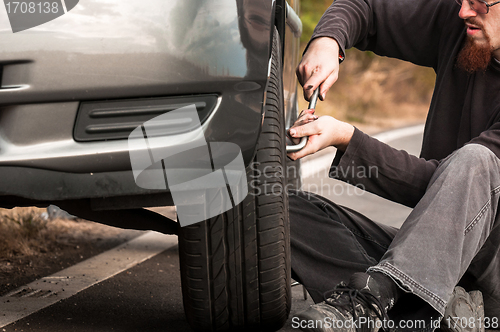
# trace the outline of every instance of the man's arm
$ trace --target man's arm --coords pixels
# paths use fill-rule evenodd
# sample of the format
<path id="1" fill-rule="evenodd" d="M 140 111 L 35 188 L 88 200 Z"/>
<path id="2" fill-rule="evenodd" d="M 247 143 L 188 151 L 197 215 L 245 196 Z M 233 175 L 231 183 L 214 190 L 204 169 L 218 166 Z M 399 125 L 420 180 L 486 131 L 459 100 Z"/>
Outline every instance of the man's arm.
<path id="1" fill-rule="evenodd" d="M 361 132 L 356 130 L 351 138 L 349 145 L 345 152 L 338 151 L 330 169 L 330 177 L 361 187 L 375 194 L 410 207 L 414 207 L 425 193 L 429 182 L 441 161 L 418 158 L 403 151 L 395 149 Z M 465 144 L 479 144 L 488 148 L 500 159 L 500 119 L 482 133 Z"/>
<path id="2" fill-rule="evenodd" d="M 323 99 L 329 89 L 337 79 L 339 74 L 338 55 L 344 55 L 346 49 L 353 47 L 374 52 L 379 55 L 387 56 L 409 61 L 416 64 L 436 68 L 438 64 L 440 46 L 445 42 L 450 30 L 454 29 L 457 25 L 464 27 L 463 23 L 458 16 L 459 7 L 451 0 L 337 0 L 327 9 L 316 28 L 302 60 L 297 69 L 297 74 L 299 81 L 304 87 L 304 97 L 308 100 L 314 90 L 321 84 L 320 96 Z"/>
<path id="3" fill-rule="evenodd" d="M 393 57 L 412 62 L 419 65 L 433 67 L 437 65 L 440 41 L 447 39 L 446 31 L 454 28 L 457 24 L 463 27 L 463 22 L 458 16 L 459 6 L 453 1 L 441 0 L 335 0 L 327 10 L 316 27 L 311 39 L 322 37 L 329 37 L 337 40 L 342 52 L 349 48 L 354 47 L 364 50 L 370 50 L 379 55 Z"/>
<path id="4" fill-rule="evenodd" d="M 303 150 L 289 155 L 292 159 L 298 159 L 330 146 L 337 147 L 337 153 L 330 169 L 329 176 L 364 189 L 375 194 L 393 201 L 413 208 L 424 195 L 428 185 L 436 169 L 441 161 L 432 159 L 428 160 L 411 155 L 405 151 L 396 149 L 365 134 L 346 123 L 327 116 L 318 118 L 311 114 L 305 113 L 292 129 L 294 131 L 292 136 L 297 138 L 310 135 L 309 142 Z M 480 144 L 488 148 L 500 158 L 500 119 L 489 128 L 465 144 Z"/>
<path id="5" fill-rule="evenodd" d="M 338 151 L 332 164 L 329 175 L 331 177 L 359 187 L 365 190 L 390 200 L 413 208 L 424 195 L 431 177 L 439 164 L 438 160 L 426 160 L 409 154 L 403 150 L 398 150 L 367 135 L 356 129 L 345 152 Z"/>
<path id="6" fill-rule="evenodd" d="M 329 146 L 337 147 L 336 156 L 330 169 L 329 176 L 364 189 L 380 196 L 407 206 L 414 207 L 425 193 L 428 184 L 439 162 L 435 160 L 428 161 L 409 154 L 405 151 L 395 149 L 367 135 L 356 129 L 351 125 L 328 116 L 316 118 L 312 113 L 305 112 L 290 130 L 291 136 L 295 138 L 310 136 L 305 148 L 295 153 L 289 153 L 290 157 L 295 160 L 316 152 Z"/>
<path id="7" fill-rule="evenodd" d="M 307 99 L 317 87 L 321 86 L 320 94 L 322 98 L 337 79 L 339 70 L 338 54 L 344 54 L 346 48 L 355 47 L 364 50 L 371 50 L 378 54 L 407 60 L 417 64 L 437 68 L 441 43 L 449 36 L 447 32 L 459 25 L 463 27 L 463 23 L 457 16 L 459 8 L 452 0 L 336 0 L 324 14 L 314 33 L 311 41 L 297 70 L 299 80 L 304 87 L 304 94 Z M 364 134 L 345 123 L 334 119 L 328 121 L 320 119 L 303 125 L 304 129 L 296 128 L 294 137 L 311 136 L 304 150 L 289 156 L 295 160 L 331 145 L 337 147 L 338 151 L 331 170 L 330 176 L 355 185 L 361 185 L 367 190 L 381 196 L 408 206 L 414 206 L 424 194 L 428 183 L 439 162 L 435 160 L 428 161 L 395 149 Z"/>

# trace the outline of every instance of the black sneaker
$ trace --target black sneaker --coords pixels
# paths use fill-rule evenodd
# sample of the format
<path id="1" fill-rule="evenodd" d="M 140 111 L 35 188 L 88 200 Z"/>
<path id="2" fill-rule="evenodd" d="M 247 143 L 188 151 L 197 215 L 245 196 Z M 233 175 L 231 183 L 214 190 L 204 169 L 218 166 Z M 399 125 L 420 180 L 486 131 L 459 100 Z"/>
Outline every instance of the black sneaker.
<path id="1" fill-rule="evenodd" d="M 374 281 L 368 274 L 362 273 L 356 273 L 351 278 L 348 286 L 342 282 L 333 290 L 325 293 L 325 301 L 311 306 L 310 308 L 298 314 L 292 321 L 294 325 L 304 331 L 367 332 L 376 332 L 380 330 L 384 330 L 384 326 L 389 320 L 385 310 L 380 302 L 376 285 Z"/>
<path id="2" fill-rule="evenodd" d="M 482 294 L 480 291 L 472 291 L 468 293 L 461 287 L 457 286 L 454 290 L 451 298 L 445 310 L 445 314 L 441 321 L 441 330 L 448 332 L 485 332 L 484 305 Z"/>

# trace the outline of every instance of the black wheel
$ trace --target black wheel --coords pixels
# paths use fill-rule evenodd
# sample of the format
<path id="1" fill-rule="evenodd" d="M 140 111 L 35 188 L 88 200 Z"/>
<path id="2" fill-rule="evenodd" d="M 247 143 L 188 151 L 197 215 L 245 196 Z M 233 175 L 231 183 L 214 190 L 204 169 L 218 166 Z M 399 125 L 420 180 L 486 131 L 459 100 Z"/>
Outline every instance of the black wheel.
<path id="1" fill-rule="evenodd" d="M 286 161 L 281 58 L 279 36 L 275 28 L 273 42 L 271 79 L 267 91 L 263 129 L 257 144 L 257 152 L 252 164 L 247 169 L 247 174 L 249 194 L 241 204 L 221 215 L 197 224 L 181 228 L 179 235 L 180 262 L 184 309 L 189 322 L 196 331 L 216 331 L 242 329 L 275 331 L 283 326 L 289 315 L 291 304 L 291 281 L 288 212 L 288 196 L 286 190 Z"/>

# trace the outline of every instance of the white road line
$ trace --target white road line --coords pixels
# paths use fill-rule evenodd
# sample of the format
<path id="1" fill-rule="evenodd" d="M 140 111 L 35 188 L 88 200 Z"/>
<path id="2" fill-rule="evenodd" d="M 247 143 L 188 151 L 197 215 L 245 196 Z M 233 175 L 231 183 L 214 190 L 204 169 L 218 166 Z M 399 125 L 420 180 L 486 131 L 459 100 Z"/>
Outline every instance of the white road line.
<path id="1" fill-rule="evenodd" d="M 70 297 L 96 284 L 114 276 L 176 245 L 178 236 L 161 234 L 156 232 L 147 232 L 147 233 L 115 248 L 47 277 L 42 278 L 11 292 L 0 298 L 0 328 L 8 325 L 62 300 Z"/>
<path id="2" fill-rule="evenodd" d="M 424 124 L 420 124 L 420 125 L 391 130 L 386 132 L 383 132 L 373 136 L 375 138 L 385 143 L 388 143 L 395 140 L 410 136 L 416 135 L 424 132 Z"/>
<path id="3" fill-rule="evenodd" d="M 317 177 L 319 176 L 323 177 L 327 176 L 327 174 L 335 155 L 335 150 L 331 150 L 333 151 L 319 158 L 317 158 L 301 163 L 301 174 L 303 178 L 307 178 L 313 176 Z M 395 140 L 414 135 L 418 134 L 423 132 L 424 128 L 424 124 L 409 127 L 397 129 L 373 135 L 373 137 L 385 143 L 388 143 Z"/>

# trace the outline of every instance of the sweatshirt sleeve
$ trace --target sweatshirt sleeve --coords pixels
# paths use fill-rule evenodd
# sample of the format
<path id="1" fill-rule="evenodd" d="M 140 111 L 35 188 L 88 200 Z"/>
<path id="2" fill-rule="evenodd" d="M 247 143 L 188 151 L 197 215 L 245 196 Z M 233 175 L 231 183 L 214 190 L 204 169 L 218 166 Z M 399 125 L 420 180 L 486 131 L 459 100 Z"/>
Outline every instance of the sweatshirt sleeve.
<path id="1" fill-rule="evenodd" d="M 462 24 L 458 17 L 459 6 L 451 0 L 335 0 L 323 15 L 314 32 L 311 40 L 320 37 L 330 37 L 336 39 L 343 53 L 349 48 L 354 47 L 364 50 L 369 50 L 379 55 L 393 57 L 412 62 L 416 64 L 436 68 L 441 39 L 447 35 L 445 30 L 455 23 Z"/>
<path id="2" fill-rule="evenodd" d="M 395 149 L 356 129 L 345 153 L 337 152 L 329 173 L 330 177 L 356 186 L 390 200 L 413 208 L 424 195 L 430 180 L 439 163 L 437 160 L 426 160 L 409 154 L 405 151 Z"/>

